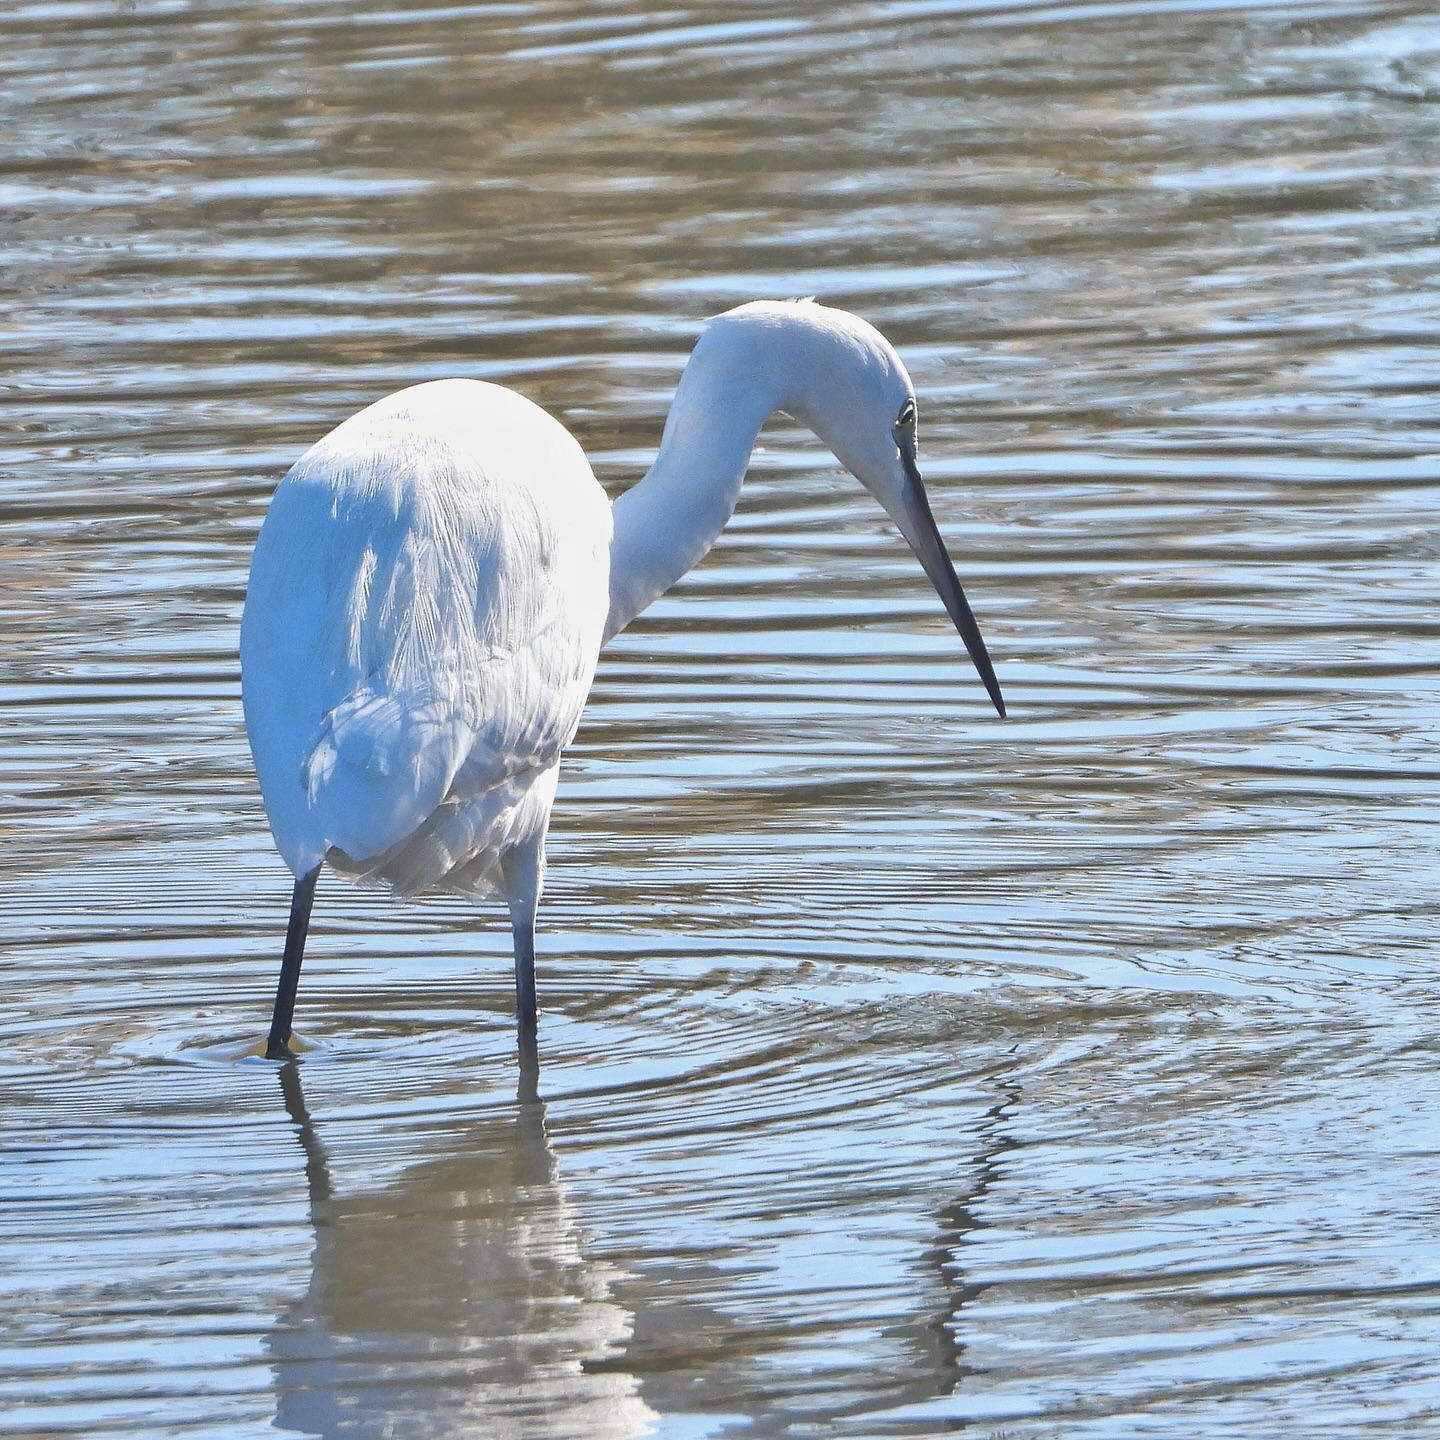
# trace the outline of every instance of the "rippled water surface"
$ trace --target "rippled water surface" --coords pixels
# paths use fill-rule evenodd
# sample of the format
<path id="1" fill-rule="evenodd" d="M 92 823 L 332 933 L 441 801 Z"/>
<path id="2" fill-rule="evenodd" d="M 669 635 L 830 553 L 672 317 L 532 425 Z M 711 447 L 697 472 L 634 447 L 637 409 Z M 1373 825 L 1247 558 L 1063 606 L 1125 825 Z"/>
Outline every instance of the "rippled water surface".
<path id="1" fill-rule="evenodd" d="M 0 393 L 0 815 L 5 1002 L 0 1018 L 0 1429 L 9 1435 L 424 1436 L 1277 1437 L 1440 1435 L 1440 810 L 1440 402 L 1440 22 L 1427 4 L 984 3 L 344 4 L 321 0 L 15 0 L 0 17 L 0 221 L 6 378 Z M 734 523 L 704 565 L 608 649 L 560 788 L 541 941 L 541 1104 L 518 1104 L 508 934 L 499 913 L 441 899 L 403 907 L 325 878 L 300 996 L 298 1065 L 259 1061 L 290 885 L 267 834 L 241 728 L 235 650 L 248 550 L 277 477 L 330 424 L 400 384 L 457 373 L 508 382 L 566 419 L 616 492 L 649 463 L 678 370 L 704 317 L 746 298 L 814 293 L 869 317 L 897 343 L 916 380 L 932 501 L 995 656 L 1012 718 L 995 720 L 934 595 L 883 514 L 805 431 L 771 424 Z"/>

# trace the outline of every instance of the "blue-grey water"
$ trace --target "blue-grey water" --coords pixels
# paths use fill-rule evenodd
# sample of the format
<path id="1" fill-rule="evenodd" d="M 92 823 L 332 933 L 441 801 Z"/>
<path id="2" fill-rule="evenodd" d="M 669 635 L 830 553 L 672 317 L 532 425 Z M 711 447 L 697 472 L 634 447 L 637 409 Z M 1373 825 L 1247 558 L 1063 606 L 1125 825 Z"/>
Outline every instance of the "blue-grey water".
<path id="1" fill-rule="evenodd" d="M 988 3 L 334 3 L 330 0 L 16 0 L 0 13 L 0 838 L 0 1432 L 7 1436 L 936 1437 L 1090 1440 L 1440 1436 L 1440 346 L 1440 20 L 1430 4 Z M 461 374 L 512 384 L 570 424 L 615 492 L 649 463 L 677 373 L 704 317 L 745 299 L 803 293 L 856 310 L 891 336 L 916 377 L 930 494 L 1012 706 L 998 722 L 922 574 L 880 511 L 806 432 L 778 421 L 764 435 L 738 516 L 705 564 L 608 649 L 560 788 L 541 941 L 541 1104 L 518 1104 L 508 934 L 500 912 L 442 898 L 404 906 L 324 878 L 300 997 L 298 1066 L 259 1061 L 291 881 L 270 846 L 241 727 L 235 645 L 249 548 L 278 475 L 332 423 L 403 383 Z"/>

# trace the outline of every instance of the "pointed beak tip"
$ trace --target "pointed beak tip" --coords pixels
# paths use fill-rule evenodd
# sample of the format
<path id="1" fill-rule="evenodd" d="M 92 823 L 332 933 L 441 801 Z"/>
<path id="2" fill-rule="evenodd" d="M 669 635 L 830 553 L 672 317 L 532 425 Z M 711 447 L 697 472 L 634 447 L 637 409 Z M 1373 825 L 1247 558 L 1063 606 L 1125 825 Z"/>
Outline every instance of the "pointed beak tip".
<path id="1" fill-rule="evenodd" d="M 997 679 L 993 676 L 993 670 L 989 676 L 982 674 L 982 681 L 999 718 L 1003 719 L 1007 718 L 1007 707 Z"/>
<path id="2" fill-rule="evenodd" d="M 1007 718 L 1006 705 L 980 630 L 940 536 L 918 471 L 911 456 L 902 454 L 910 487 L 903 510 L 892 512 L 949 614 L 1000 718 Z"/>

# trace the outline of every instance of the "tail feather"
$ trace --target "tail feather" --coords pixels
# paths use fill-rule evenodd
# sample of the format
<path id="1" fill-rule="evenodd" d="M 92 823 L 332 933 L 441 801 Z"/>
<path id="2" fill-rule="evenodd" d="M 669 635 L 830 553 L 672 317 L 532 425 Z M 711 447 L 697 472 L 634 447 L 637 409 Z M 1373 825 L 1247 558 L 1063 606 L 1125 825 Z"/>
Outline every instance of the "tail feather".
<path id="1" fill-rule="evenodd" d="M 442 888 L 478 897 L 503 891 L 500 863 L 508 851 L 545 828 L 558 774 L 556 766 L 544 771 L 526 770 L 469 798 L 444 801 L 412 835 L 380 854 L 360 862 L 339 851 L 330 852 L 331 865 L 345 874 L 386 884 L 398 895 L 409 898 L 431 888 Z"/>

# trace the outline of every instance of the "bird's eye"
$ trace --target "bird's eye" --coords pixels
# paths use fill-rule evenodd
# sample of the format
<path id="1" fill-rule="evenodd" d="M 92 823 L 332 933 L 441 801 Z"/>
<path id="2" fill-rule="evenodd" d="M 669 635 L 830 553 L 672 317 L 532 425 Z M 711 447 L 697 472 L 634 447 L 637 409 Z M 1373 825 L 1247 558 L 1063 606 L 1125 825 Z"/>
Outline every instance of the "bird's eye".
<path id="1" fill-rule="evenodd" d="M 916 423 L 916 405 L 913 398 L 906 401 L 896 421 L 896 430 L 910 430 L 914 428 Z"/>

